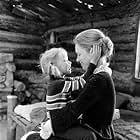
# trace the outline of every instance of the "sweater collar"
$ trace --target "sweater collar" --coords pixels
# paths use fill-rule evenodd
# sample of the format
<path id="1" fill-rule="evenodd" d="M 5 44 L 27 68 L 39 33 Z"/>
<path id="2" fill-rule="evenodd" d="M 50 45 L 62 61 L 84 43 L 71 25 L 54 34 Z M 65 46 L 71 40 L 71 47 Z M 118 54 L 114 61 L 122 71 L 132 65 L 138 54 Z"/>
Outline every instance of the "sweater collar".
<path id="1" fill-rule="evenodd" d="M 107 64 L 103 64 L 105 65 L 101 65 L 95 69 L 93 73 L 96 74 L 100 72 L 107 72 L 111 77 L 112 73 L 111 67 L 110 69 Z"/>

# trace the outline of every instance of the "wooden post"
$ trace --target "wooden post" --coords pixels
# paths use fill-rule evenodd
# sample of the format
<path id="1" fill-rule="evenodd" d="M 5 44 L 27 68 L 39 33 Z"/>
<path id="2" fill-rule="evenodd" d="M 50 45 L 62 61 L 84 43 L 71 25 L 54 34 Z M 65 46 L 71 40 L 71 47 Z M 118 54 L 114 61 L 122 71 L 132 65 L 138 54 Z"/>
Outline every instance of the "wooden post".
<path id="1" fill-rule="evenodd" d="M 55 42 L 55 36 L 54 32 L 51 32 L 50 35 L 50 44 L 56 43 Z"/>
<path id="2" fill-rule="evenodd" d="M 10 115 L 11 111 L 12 113 L 14 109 L 17 104 L 17 96 L 12 95 L 8 95 L 7 98 L 7 117 L 8 125 L 7 136 L 7 140 L 15 140 L 16 134 L 15 136 L 16 132 L 16 126 L 15 122 L 11 119 Z"/>

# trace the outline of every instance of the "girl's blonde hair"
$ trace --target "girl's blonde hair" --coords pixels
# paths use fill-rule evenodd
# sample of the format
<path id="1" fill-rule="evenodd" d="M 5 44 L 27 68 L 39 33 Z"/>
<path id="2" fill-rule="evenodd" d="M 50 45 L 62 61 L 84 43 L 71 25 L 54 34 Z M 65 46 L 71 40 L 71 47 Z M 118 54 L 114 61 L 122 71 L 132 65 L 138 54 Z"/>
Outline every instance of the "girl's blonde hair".
<path id="1" fill-rule="evenodd" d="M 90 29 L 86 30 L 81 32 L 82 33 L 77 34 L 74 40 L 74 43 L 77 44 L 78 44 L 83 48 L 88 51 L 90 51 L 90 50 L 93 46 L 93 44 L 99 44 L 99 45 L 101 48 L 101 56 L 102 58 L 106 58 L 106 62 L 109 62 L 112 55 L 113 55 L 113 51 L 114 45 L 110 38 L 108 36 L 104 36 L 106 35 L 101 31 L 98 29 Z"/>
<path id="2" fill-rule="evenodd" d="M 40 55 L 40 65 L 41 69 L 44 74 L 52 75 L 56 77 L 61 77 L 61 73 L 57 67 L 57 66 L 54 65 L 55 60 L 56 60 L 59 53 L 65 53 L 67 54 L 66 50 L 62 48 L 52 48 L 48 50 L 47 50 L 43 53 Z"/>

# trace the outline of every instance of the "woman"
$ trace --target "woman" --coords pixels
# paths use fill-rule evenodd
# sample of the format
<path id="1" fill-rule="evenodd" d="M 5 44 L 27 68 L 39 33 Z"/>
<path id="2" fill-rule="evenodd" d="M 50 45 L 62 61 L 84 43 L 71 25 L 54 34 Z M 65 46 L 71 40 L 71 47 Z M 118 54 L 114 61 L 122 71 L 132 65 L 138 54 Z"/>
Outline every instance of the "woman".
<path id="1" fill-rule="evenodd" d="M 92 75 L 88 77 L 87 82 L 82 90 L 78 91 L 78 96 L 75 101 L 68 104 L 64 107 L 60 109 L 56 109 L 52 114 L 50 111 L 50 115 L 52 123 L 53 130 L 55 135 L 65 139 L 74 140 L 114 140 L 114 133 L 112 125 L 112 120 L 115 107 L 115 90 L 113 82 L 111 76 L 111 70 L 108 66 L 113 52 L 113 44 L 109 37 L 105 36 L 100 30 L 96 29 L 89 29 L 80 33 L 76 36 L 74 40 L 75 46 L 75 50 L 77 54 L 77 61 L 79 61 L 83 69 L 87 70 L 91 60 L 90 51 L 93 45 L 97 44 L 101 49 L 101 55 L 96 65 L 98 67 L 94 71 Z M 78 125 L 77 120 L 82 114 L 82 119 Z M 53 137 L 49 138 L 53 140 Z"/>
<path id="2" fill-rule="evenodd" d="M 90 54 L 89 55 L 91 58 L 90 64 L 85 74 L 81 76 L 73 77 L 64 77 L 65 74 L 67 74 L 71 73 L 71 63 L 68 59 L 68 57 L 67 53 L 64 49 L 60 48 L 53 48 L 49 50 L 42 54 L 40 61 L 41 66 L 43 73 L 48 74 L 50 78 L 49 82 L 48 83 L 47 93 L 46 100 L 47 104 L 48 116 L 50 116 L 50 118 L 47 122 L 42 125 L 41 134 L 40 134 L 42 138 L 47 139 L 52 132 L 54 135 L 53 128 L 51 128 L 51 117 L 50 113 L 53 114 L 55 114 L 57 117 L 57 113 L 60 113 L 56 110 L 60 110 L 61 109 L 71 102 L 73 102 L 75 98 L 78 95 L 75 95 L 75 91 L 77 91 L 84 87 L 85 83 L 88 78 L 93 72 L 96 66 L 95 65 L 97 62 L 99 58 L 100 49 L 96 46 L 92 48 Z M 93 48 L 94 50 L 93 52 L 92 50 Z"/>
<path id="3" fill-rule="evenodd" d="M 73 103 L 70 103 L 65 107 L 60 110 L 55 111 L 55 112 L 59 111 L 58 112 L 56 116 L 55 113 L 50 113 L 53 128 L 55 135 L 59 136 L 63 138 L 75 140 L 84 139 L 107 140 L 110 139 L 110 140 L 114 140 L 114 133 L 112 125 L 112 120 L 115 107 L 115 91 L 114 84 L 112 80 L 111 75 L 112 71 L 111 70 L 108 66 L 113 52 L 113 44 L 109 37 L 105 36 L 100 30 L 96 29 L 90 29 L 82 32 L 77 35 L 74 40 L 75 46 L 75 50 L 77 54 L 77 61 L 79 61 L 83 69 L 86 71 L 88 67 L 91 60 L 91 56 L 89 58 L 90 50 L 93 44 L 96 44 L 100 46 L 101 50 L 101 55 L 98 62 L 97 63 L 97 67 L 94 71 L 92 75 L 88 78 L 84 88 L 79 92 L 79 95 Z M 85 139 L 85 132 L 81 127 L 76 125 L 77 121 L 77 118 L 82 114 L 83 114 L 81 123 L 87 131 L 86 132 L 87 136 Z M 83 134 L 80 133 L 83 132 Z"/>
<path id="4" fill-rule="evenodd" d="M 82 88 L 83 88 L 88 78 L 93 72 L 96 66 L 95 64 L 96 64 L 99 58 L 101 51 L 98 46 L 94 46 L 93 49 L 91 49 L 90 55 L 91 59 L 90 64 L 86 73 L 85 72 L 82 76 L 72 77 L 64 77 L 65 74 L 70 74 L 71 72 L 71 63 L 68 59 L 67 51 L 62 48 L 53 48 L 44 52 L 41 56 L 40 61 L 40 65 L 43 73 L 49 76 L 48 87 L 46 99 L 47 103 L 47 110 L 53 114 L 54 112 L 56 116 L 57 114 L 57 112 L 55 113 L 55 110 L 60 109 L 67 105 L 69 102 L 73 102 L 76 95 L 73 94 L 72 96 L 71 91 L 73 92 Z M 51 120 L 49 119 L 44 123 L 42 123 L 40 134 L 43 139 L 47 139 L 53 132 L 53 130 L 51 127 Z M 33 133 L 32 137 L 36 137 L 35 134 L 38 131 L 33 131 L 29 133 L 21 139 L 26 139 L 26 138 L 28 135 Z"/>

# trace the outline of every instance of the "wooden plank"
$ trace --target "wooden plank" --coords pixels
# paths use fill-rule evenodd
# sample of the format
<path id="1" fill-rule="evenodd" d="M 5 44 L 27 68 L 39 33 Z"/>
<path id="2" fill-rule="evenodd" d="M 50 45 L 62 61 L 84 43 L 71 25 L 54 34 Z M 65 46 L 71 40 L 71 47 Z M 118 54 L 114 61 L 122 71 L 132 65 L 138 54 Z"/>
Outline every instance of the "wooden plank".
<path id="1" fill-rule="evenodd" d="M 123 51 L 128 52 L 130 52 L 131 51 L 133 55 L 133 52 L 136 46 L 135 45 L 137 44 L 133 43 L 117 43 L 117 41 L 114 45 L 115 52 Z"/>
<path id="2" fill-rule="evenodd" d="M 85 29 L 93 27 L 92 26 L 90 22 L 87 23 L 83 23 L 69 26 L 63 26 L 56 28 L 51 29 L 47 31 L 44 35 L 48 36 L 46 35 L 52 32 L 60 32 L 58 33 L 70 31 L 74 30 L 72 31 L 77 30 L 78 30 L 82 29 L 80 30 Z"/>
<path id="3" fill-rule="evenodd" d="M 9 96 L 11 95 L 7 96 L 7 104 L 8 102 L 7 106 L 8 105 L 7 109 L 8 119 L 8 125 L 7 136 L 7 140 L 15 140 L 15 139 L 16 133 L 15 135 L 16 129 L 16 125 L 12 119 L 11 120 L 10 113 L 13 112 L 14 109 L 17 104 L 17 96 L 11 96 L 13 95 Z"/>
<path id="4" fill-rule="evenodd" d="M 0 42 L 0 52 L 5 53 L 12 53 L 14 56 L 14 58 L 19 58 L 24 59 L 22 58 L 27 59 L 25 58 L 32 59 L 39 59 L 39 55 L 44 51 L 43 46 L 39 45 L 34 45 L 24 44 L 12 43 Z"/>
<path id="5" fill-rule="evenodd" d="M 114 43 L 134 43 L 136 39 L 135 40 L 136 34 L 134 33 L 132 34 L 122 34 L 118 36 L 119 35 L 113 36 L 111 38 Z"/>
<path id="6" fill-rule="evenodd" d="M 3 48 L 9 48 L 9 51 L 15 49 L 21 49 L 19 48 L 26 49 L 26 48 L 29 49 L 27 48 L 32 49 L 40 49 L 43 47 L 40 45 L 32 45 L 26 44 L 12 43 L 4 42 L 0 42 L 0 51 L 1 53 L 1 48 L 5 49 Z"/>
<path id="7" fill-rule="evenodd" d="M 36 60 L 30 59 L 15 59 L 15 63 L 17 71 L 18 70 L 32 70 L 41 71 L 40 67 L 39 66 L 39 60 L 34 59 Z"/>
<path id="8" fill-rule="evenodd" d="M 35 45 L 40 44 L 44 43 L 43 42 L 43 39 L 42 41 L 41 36 L 38 36 L 29 34 L 17 33 L 5 31 L 0 30 L 0 41 L 11 42 L 23 43 L 28 44 L 37 44 Z M 0 45 L 1 47 L 1 43 Z"/>
<path id="9" fill-rule="evenodd" d="M 63 6 L 65 5 L 60 2 L 55 0 L 50 0 L 46 1 L 46 2 L 51 4 L 58 8 L 59 10 L 60 8 L 62 12 L 63 11 L 66 15 L 66 16 L 70 17 L 71 15 L 71 11 L 69 11 L 69 7 L 65 6 Z"/>
<path id="10" fill-rule="evenodd" d="M 49 33 L 54 31 L 55 32 L 60 32 L 58 33 L 65 32 L 69 31 L 74 30 L 72 31 L 77 30 L 91 28 L 92 28 L 92 26 L 95 28 L 104 28 L 121 25 L 126 24 L 126 20 L 128 23 L 134 23 L 135 25 L 136 21 L 136 17 L 128 17 L 124 18 L 120 19 L 122 18 L 115 18 L 107 20 L 100 21 L 96 22 L 96 21 L 92 23 L 90 22 L 78 24 L 67 26 L 61 26 L 57 28 L 54 28 L 49 30 L 44 34 L 49 34 Z"/>
<path id="11" fill-rule="evenodd" d="M 135 59 L 134 53 L 133 55 L 130 51 L 130 53 L 124 52 L 119 52 L 115 54 L 113 60 L 115 60 L 115 62 L 132 62 L 133 63 Z"/>
<path id="12" fill-rule="evenodd" d="M 115 83 L 116 90 L 122 92 L 132 94 L 134 90 L 135 84 L 132 79 L 133 78 L 131 73 L 127 72 L 122 72 L 114 70 L 113 71 L 113 75 L 112 75 L 114 83 Z"/>
<path id="13" fill-rule="evenodd" d="M 129 72 L 133 72 L 131 71 L 135 68 L 132 67 L 134 67 L 134 63 L 128 62 L 114 62 L 116 63 L 112 63 L 111 66 L 112 69 L 117 71 L 126 73 Z"/>
<path id="14" fill-rule="evenodd" d="M 0 26 L 1 30 L 9 31 L 13 32 L 17 32 L 29 34 L 41 35 L 46 29 L 46 25 L 44 23 L 31 21 L 24 19 L 16 18 L 11 16 L 5 15 L 0 15 Z"/>

